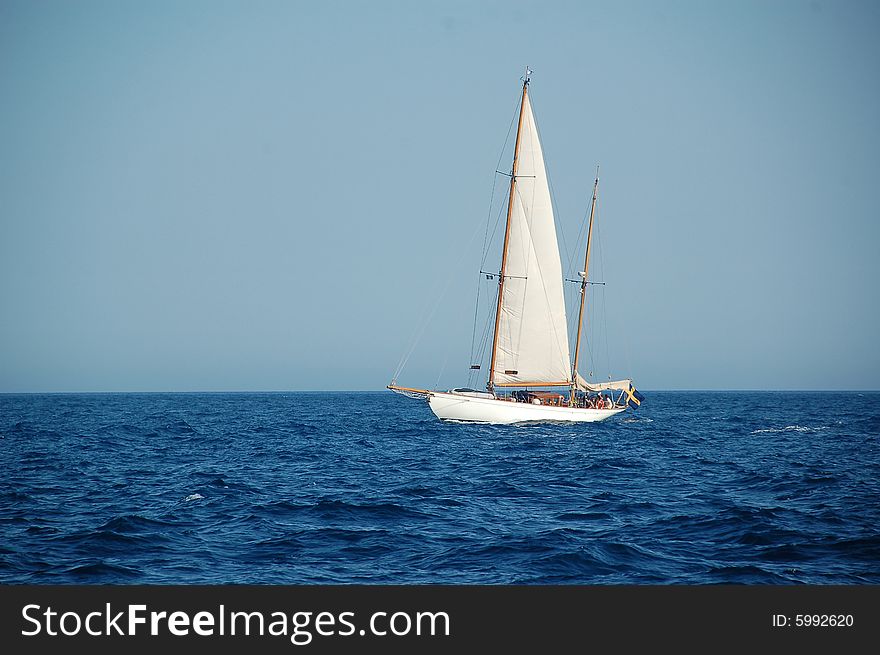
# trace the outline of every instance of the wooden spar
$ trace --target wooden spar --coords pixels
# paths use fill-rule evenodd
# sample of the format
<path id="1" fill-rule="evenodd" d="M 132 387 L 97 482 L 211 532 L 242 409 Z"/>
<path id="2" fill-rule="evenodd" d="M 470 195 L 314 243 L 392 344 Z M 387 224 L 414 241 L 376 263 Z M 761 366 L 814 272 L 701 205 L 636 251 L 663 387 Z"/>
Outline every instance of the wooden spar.
<path id="1" fill-rule="evenodd" d="M 507 264 L 508 248 L 511 224 L 511 218 L 515 194 L 516 177 L 518 166 L 518 159 L 524 111 L 524 105 L 526 98 L 529 78 L 527 74 L 524 80 L 512 166 L 508 206 L 506 225 L 503 245 L 501 267 L 499 277 L 498 292 L 491 359 L 487 389 L 492 393 L 494 388 L 495 367 L 502 303 L 503 290 Z"/>
<path id="2" fill-rule="evenodd" d="M 590 211 L 588 232 L 586 246 L 584 269 L 582 273 L 580 306 L 579 311 L 578 325 L 572 370 L 572 375 L 570 403 L 574 403 L 575 393 L 577 382 L 579 351 L 582 332 L 583 318 L 585 303 L 585 293 L 588 282 L 588 270 L 590 255 L 592 230 L 597 196 L 597 190 L 599 178 L 599 168 L 598 165 L 595 179 Z"/>
<path id="3" fill-rule="evenodd" d="M 411 387 L 399 387 L 395 384 L 390 384 L 384 388 L 389 389 L 393 391 L 411 391 L 415 393 L 431 393 L 430 389 L 415 389 Z"/>
<path id="4" fill-rule="evenodd" d="M 398 386 L 394 384 L 391 384 L 386 386 L 387 389 L 401 391 L 417 393 L 422 393 L 427 394 L 431 391 L 425 389 L 421 389 L 405 387 Z"/>

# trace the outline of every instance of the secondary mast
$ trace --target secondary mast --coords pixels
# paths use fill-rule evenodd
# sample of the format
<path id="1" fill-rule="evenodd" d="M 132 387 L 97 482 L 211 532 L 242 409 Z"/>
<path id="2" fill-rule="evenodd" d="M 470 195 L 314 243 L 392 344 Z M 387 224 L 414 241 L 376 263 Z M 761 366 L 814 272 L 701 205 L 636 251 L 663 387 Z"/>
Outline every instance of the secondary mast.
<path id="1" fill-rule="evenodd" d="M 588 284 L 588 271 L 591 247 L 591 241 L 599 178 L 599 168 L 598 165 L 595 179 L 590 211 L 588 232 L 586 246 L 584 269 L 580 274 L 582 277 L 580 295 L 581 295 L 580 302 L 578 320 L 578 325 L 572 370 L 572 381 L 571 392 L 569 401 L 573 404 L 577 385 L 579 350 L 582 332 L 584 310 L 585 304 L 586 288 Z"/>
<path id="2" fill-rule="evenodd" d="M 531 72 L 527 67 L 525 72 L 514 152 L 512 165 L 509 198 L 501 265 L 499 276 L 498 292 L 492 349 L 487 388 L 490 393 L 494 393 L 494 386 L 496 355 L 501 313 L 503 291 L 507 265 L 508 248 L 511 224 L 511 215 L 513 210 L 522 126 L 526 96 Z"/>

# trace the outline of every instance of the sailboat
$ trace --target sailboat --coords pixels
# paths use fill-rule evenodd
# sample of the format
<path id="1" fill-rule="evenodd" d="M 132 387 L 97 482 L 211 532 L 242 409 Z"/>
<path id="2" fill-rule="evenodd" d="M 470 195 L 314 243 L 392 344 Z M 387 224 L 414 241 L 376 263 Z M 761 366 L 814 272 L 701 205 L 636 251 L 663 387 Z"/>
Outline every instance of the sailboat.
<path id="1" fill-rule="evenodd" d="M 510 178 L 506 221 L 494 317 L 494 327 L 486 391 L 462 388 L 441 391 L 400 386 L 394 378 L 387 388 L 400 394 L 427 400 L 431 410 L 439 419 L 451 421 L 507 424 L 525 422 L 600 422 L 625 411 L 628 407 L 637 408 L 644 398 L 634 387 L 631 379 L 592 383 L 584 379 L 578 370 L 593 229 L 599 177 L 597 172 L 590 209 L 583 271 L 579 275 L 580 294 L 576 340 L 573 361 L 570 354 L 561 262 L 548 180 L 542 150 L 529 96 L 530 70 L 525 69 Z"/>

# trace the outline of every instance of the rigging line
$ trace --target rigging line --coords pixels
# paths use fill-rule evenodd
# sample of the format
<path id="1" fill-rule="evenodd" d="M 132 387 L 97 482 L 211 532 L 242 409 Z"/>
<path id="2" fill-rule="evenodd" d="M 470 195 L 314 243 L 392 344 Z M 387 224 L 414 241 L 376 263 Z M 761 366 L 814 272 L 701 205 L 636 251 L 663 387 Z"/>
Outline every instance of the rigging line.
<path id="1" fill-rule="evenodd" d="M 476 338 L 476 334 L 478 315 L 482 274 L 482 271 L 477 277 L 477 288 L 474 313 L 474 321 L 472 331 L 472 336 L 470 352 L 470 357 L 471 361 L 470 364 L 473 364 L 474 348 Z"/>
<path id="2" fill-rule="evenodd" d="M 573 311 L 566 314 L 567 320 L 567 328 L 570 348 L 572 343 L 576 341 L 576 336 L 578 325 L 578 313 Z M 565 288 L 568 295 L 566 301 L 567 303 L 566 307 L 575 307 L 579 304 L 580 296 L 580 287 L 572 285 Z M 571 351 L 569 356 L 572 357 Z"/>
<path id="3" fill-rule="evenodd" d="M 436 299 L 428 317 L 421 326 L 411 344 L 409 350 L 405 352 L 398 364 L 393 377 L 394 381 L 399 376 L 412 354 L 443 298 L 448 290 L 451 277 L 447 275 L 445 284 Z M 518 90 L 514 114 L 508 129 L 507 134 L 496 165 L 496 169 L 499 167 L 508 143 L 513 124 L 517 119 L 519 112 L 519 101 L 520 93 Z M 497 176 L 493 176 L 493 189 L 488 212 L 485 234 L 488 235 L 488 226 L 491 219 L 491 207 L 494 200 L 494 191 L 497 181 Z M 466 248 L 462 250 L 456 266 L 460 265 L 465 254 L 470 248 L 479 230 L 476 230 L 472 235 Z M 484 243 L 481 269 L 485 263 L 488 246 L 487 239 L 484 234 Z M 493 240 L 498 223 L 497 219 L 492 234 Z M 427 309 L 426 305 L 423 315 Z"/>
<path id="4" fill-rule="evenodd" d="M 623 342 L 624 354 L 625 376 L 630 378 L 632 371 L 629 355 L 629 343 L 625 334 L 621 334 L 619 340 Z M 599 261 L 603 277 L 605 276 L 603 240 L 601 238 L 601 223 L 597 225 L 599 241 L 598 239 Z M 605 321 L 606 343 L 608 338 L 607 323 L 607 309 L 603 314 L 603 321 Z M 609 358 L 609 374 L 610 372 L 610 348 L 609 354 L 605 355 Z M 606 297 L 606 306 L 607 304 L 607 295 Z M 620 329 L 625 329 L 625 327 Z"/>
<path id="5" fill-rule="evenodd" d="M 600 275 L 602 279 L 606 279 L 605 276 L 606 272 L 604 264 L 604 257 L 603 240 L 601 234 L 601 223 L 598 219 L 600 210 L 597 205 L 595 222 L 597 234 L 597 246 L 599 257 Z"/>
<path id="6" fill-rule="evenodd" d="M 520 94 L 518 91 L 514 107 L 514 112 L 501 150 L 495 168 L 496 173 L 493 177 L 492 193 L 491 193 L 487 219 L 482 252 L 482 261 L 484 264 L 489 245 L 489 228 L 497 183 L 499 168 L 508 144 L 513 127 L 518 118 L 519 110 Z M 497 218 L 496 225 L 492 232 L 492 239 L 497 229 Z"/>
<path id="7" fill-rule="evenodd" d="M 483 328 L 480 344 L 478 349 L 476 362 L 480 364 L 481 368 L 479 372 L 469 368 L 468 385 L 474 389 L 476 379 L 482 377 L 482 365 L 485 359 L 488 339 L 491 325 L 491 321 L 494 312 L 490 309 L 486 313 L 486 319 Z M 487 300 L 491 299 L 488 290 L 486 294 Z"/>
<path id="8" fill-rule="evenodd" d="M 610 376 L 611 371 L 607 325 L 607 296 L 602 288 L 602 294 L 597 296 L 595 318 L 597 334 L 596 339 L 596 360 L 597 368 L 602 365 L 600 359 L 602 352 L 602 348 L 604 344 L 605 364 L 605 372 Z M 600 213 L 601 209 L 597 204 L 595 221 L 596 237 L 596 245 L 598 253 L 597 269 L 600 277 L 605 278 L 605 271 L 601 230 Z M 601 319 L 601 333 L 598 323 Z"/>
<path id="9" fill-rule="evenodd" d="M 492 325 L 494 302 L 486 313 L 486 319 L 484 323 L 479 349 L 477 353 L 477 362 L 482 366 L 486 357 L 486 352 Z M 469 378 L 469 386 L 474 387 L 473 380 L 482 376 L 482 372 L 477 372 L 470 369 Z M 490 295 L 487 290 L 486 298 L 490 300 Z M 497 302 L 497 298 L 492 300 Z"/>
<path id="10" fill-rule="evenodd" d="M 497 183 L 497 175 L 493 175 L 493 181 L 489 206 L 487 212 L 486 226 L 482 250 L 483 255 L 484 257 L 488 247 L 489 227 L 491 220 L 492 208 L 494 201 L 495 191 Z"/>
<path id="11" fill-rule="evenodd" d="M 427 317 L 421 325 L 412 341 L 408 350 L 400 361 L 392 379 L 396 381 L 412 354 L 439 306 L 440 302 L 448 289 L 449 284 L 451 277 L 447 275 L 446 284 L 439 295 L 437 295 L 434 304 Z"/>
<path id="12" fill-rule="evenodd" d="M 581 244 L 582 239 L 586 239 L 586 230 L 588 222 L 588 214 L 585 212 L 584 216 L 580 222 L 580 228 L 577 236 L 574 250 L 570 254 L 568 265 L 568 274 L 574 277 L 576 272 L 573 266 L 575 253 L 582 251 Z M 580 312 L 569 317 L 569 342 L 574 341 L 576 353 L 570 355 L 572 362 L 579 357 L 578 351 L 579 347 L 577 336 L 582 318 Z M 569 305 L 574 307 L 580 304 L 581 293 L 586 293 L 585 277 L 574 281 L 579 282 L 579 289 L 574 289 L 570 296 L 572 300 Z M 578 374 L 578 370 L 573 370 L 574 377 Z"/>
<path id="13" fill-rule="evenodd" d="M 611 380 L 611 363 L 607 324 L 607 296 L 604 292 L 603 287 L 602 300 L 602 316 L 604 336 L 607 374 Z M 597 232 L 600 270 L 602 278 L 605 279 L 606 272 L 604 262 L 604 250 L 602 246 L 603 241 L 601 237 L 601 223 L 598 219 L 599 215 L 599 210 L 598 208 L 596 213 L 597 225 Z"/>
<path id="14" fill-rule="evenodd" d="M 491 330 L 494 309 L 497 304 L 497 300 L 498 286 L 493 284 L 495 290 L 494 299 L 490 293 L 491 290 L 487 290 L 486 297 L 489 304 L 488 311 L 486 311 L 486 318 L 484 322 L 481 348 L 478 355 L 482 364 L 482 358 L 485 357 L 487 344 Z"/>
<path id="15" fill-rule="evenodd" d="M 489 311 L 486 312 L 486 319 L 484 323 L 483 332 L 479 351 L 478 353 L 479 363 L 482 364 L 486 356 L 486 352 L 488 345 L 490 329 L 493 325 L 492 320 L 494 312 L 494 308 L 497 303 L 497 284 L 496 286 L 496 298 L 491 298 L 492 302 L 490 304 Z M 487 293 L 487 299 L 491 297 Z"/>
<path id="16" fill-rule="evenodd" d="M 606 364 L 606 369 L 610 380 L 612 376 L 612 371 L 610 355 L 609 340 L 609 335 L 607 327 L 607 296 L 603 288 L 602 297 L 602 316 L 605 346 Z"/>
<path id="17" fill-rule="evenodd" d="M 624 345 L 624 354 L 626 370 L 626 377 L 632 377 L 632 372 L 633 370 L 630 363 L 629 342 L 625 334 L 621 337 Z"/>
<path id="18" fill-rule="evenodd" d="M 438 374 L 436 382 L 434 386 L 435 389 L 439 388 L 440 384 L 440 380 L 448 362 L 449 353 L 449 349 L 447 347 L 447 351 L 444 360 L 443 365 L 442 365 Z"/>
<path id="19" fill-rule="evenodd" d="M 448 290 L 452 279 L 452 275 L 445 275 L 445 281 L 439 294 L 436 295 L 434 303 L 427 318 L 418 330 L 416 335 L 412 342 L 410 347 L 401 359 L 392 379 L 396 380 L 406 365 L 417 345 L 423 335 L 425 330 L 436 312 L 441 302 Z M 458 258 L 454 264 L 452 270 L 457 270 L 461 268 L 464 258 L 468 253 L 472 246 L 479 232 L 480 225 L 477 225 L 466 246 L 460 250 Z M 427 305 L 422 313 L 427 310 Z"/>
<path id="20" fill-rule="evenodd" d="M 592 382 L 593 374 L 596 368 L 596 361 L 594 355 L 593 344 L 596 328 L 595 321 L 590 321 L 589 331 L 590 331 L 589 339 L 587 341 L 588 356 L 590 367 L 589 377 Z M 592 309 L 595 303 L 595 296 L 596 292 L 593 286 L 589 286 L 590 292 L 589 305 Z"/>
<path id="21" fill-rule="evenodd" d="M 500 224 L 502 215 L 505 215 L 506 203 L 502 203 L 499 209 L 493 229 L 488 241 L 489 245 L 494 242 L 494 238 Z M 480 268 L 483 269 L 485 265 L 488 254 L 488 244 L 483 252 Z"/>
<path id="22" fill-rule="evenodd" d="M 425 317 L 428 311 L 429 304 L 424 304 L 418 320 L 416 323 L 417 329 L 413 332 L 408 345 L 398 362 L 392 377 L 392 383 L 396 381 L 398 377 L 412 353 L 428 322 Z"/>
<path id="23" fill-rule="evenodd" d="M 565 268 L 566 276 L 573 278 L 576 276 L 577 271 L 574 271 L 573 265 L 575 253 L 579 252 L 581 249 L 580 245 L 584 230 L 582 222 L 576 237 L 575 245 L 569 258 Z"/>
<path id="24" fill-rule="evenodd" d="M 588 222 L 588 216 L 590 204 L 588 203 L 587 208 L 580 222 L 580 226 L 577 235 L 575 246 L 569 256 L 568 264 L 566 269 L 568 274 L 574 277 L 573 272 L 574 258 L 576 254 L 580 252 L 581 241 L 584 237 Z"/>
<path id="25" fill-rule="evenodd" d="M 601 335 L 605 345 L 606 367 L 610 373 L 610 360 L 608 344 L 606 303 L 607 297 L 604 291 L 604 282 L 596 284 L 590 283 L 590 300 L 591 314 L 594 318 L 600 313 L 602 317 L 602 326 Z M 587 343 L 590 365 L 595 372 L 601 364 L 600 359 L 602 345 L 599 341 L 600 327 L 597 320 L 591 320 L 589 327 L 589 338 Z M 598 277 L 604 279 L 605 271 L 601 232 L 600 207 L 597 203 L 595 207 L 594 225 L 596 232 L 595 243 L 599 252 L 598 260 L 594 266 L 598 269 Z M 600 307 L 597 296 L 598 292 L 593 286 L 603 286 Z M 593 348 L 594 341 L 597 346 Z"/>
<path id="26" fill-rule="evenodd" d="M 554 216 L 554 227 L 557 234 L 561 239 L 566 253 L 569 257 L 569 261 L 571 261 L 573 256 L 573 251 L 569 250 L 565 237 L 565 232 L 562 228 L 562 220 L 557 220 L 560 216 L 560 214 L 556 200 L 555 192 L 548 168 L 545 161 L 545 176 L 547 180 L 551 199 L 551 210 Z"/>

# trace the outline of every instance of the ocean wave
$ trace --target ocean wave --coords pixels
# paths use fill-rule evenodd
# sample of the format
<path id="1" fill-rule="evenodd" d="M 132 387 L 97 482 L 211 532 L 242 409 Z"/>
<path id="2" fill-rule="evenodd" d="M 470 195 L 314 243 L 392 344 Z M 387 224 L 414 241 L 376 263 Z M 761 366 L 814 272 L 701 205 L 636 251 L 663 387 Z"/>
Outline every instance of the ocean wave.
<path id="1" fill-rule="evenodd" d="M 596 425 L 475 426 L 439 423 L 424 404 L 381 394 L 133 394 L 0 397 L 4 474 L 0 489 L 0 583 L 185 584 L 189 583 L 346 584 L 880 584 L 880 510 L 876 501 L 880 462 L 875 445 L 880 437 L 880 394 L 867 394 L 845 407 L 817 409 L 815 394 L 787 394 L 768 400 L 758 394 L 669 393 L 635 413 Z"/>
<path id="2" fill-rule="evenodd" d="M 706 573 L 712 580 L 740 584 L 790 584 L 795 581 L 786 576 L 781 575 L 761 566 L 741 564 L 713 566 Z"/>
<path id="3" fill-rule="evenodd" d="M 138 569 L 127 566 L 100 561 L 92 563 L 78 565 L 68 569 L 65 573 L 75 578 L 88 579 L 116 579 L 118 578 L 129 579 L 141 577 L 144 574 Z"/>
<path id="4" fill-rule="evenodd" d="M 407 496 L 417 498 L 433 497 L 439 494 L 439 489 L 423 485 L 406 485 L 393 489 L 392 492 L 397 495 Z"/>
<path id="5" fill-rule="evenodd" d="M 114 517 L 97 528 L 100 531 L 110 531 L 122 534 L 137 534 L 145 532 L 151 532 L 164 529 L 173 524 L 163 521 L 149 518 L 136 514 L 128 514 Z"/>
<path id="6" fill-rule="evenodd" d="M 751 434 L 771 433 L 796 432 L 818 432 L 828 430 L 829 426 L 810 427 L 797 425 L 789 425 L 781 428 L 768 428 L 753 430 Z"/>
<path id="7" fill-rule="evenodd" d="M 130 548 L 134 548 L 149 543 L 151 538 L 145 535 L 127 534 L 109 530 L 83 530 L 71 533 L 61 534 L 51 539 L 51 541 L 74 546 L 77 552 L 90 553 L 121 553 Z"/>
<path id="8" fill-rule="evenodd" d="M 323 499 L 311 506 L 310 511 L 327 519 L 361 519 L 367 517 L 372 517 L 384 519 L 415 518 L 423 518 L 429 515 L 425 513 L 393 502 L 361 503 L 348 502 L 336 499 Z"/>
<path id="9" fill-rule="evenodd" d="M 483 486 L 479 487 L 479 491 L 481 495 L 501 498 L 526 497 L 535 496 L 536 492 L 504 480 L 494 480 Z"/>
<path id="10" fill-rule="evenodd" d="M 613 515 L 607 512 L 565 512 L 556 516 L 556 519 L 561 521 L 582 522 L 603 521 L 612 519 Z"/>
<path id="11" fill-rule="evenodd" d="M 556 581 L 589 578 L 618 572 L 618 567 L 596 556 L 584 548 L 579 548 L 574 551 L 557 553 L 544 557 L 531 559 L 529 565 L 544 576 L 554 577 Z"/>
<path id="12" fill-rule="evenodd" d="M 17 490 L 6 491 L 0 492 L 0 503 L 21 503 L 29 501 L 31 499 L 31 495 Z"/>
<path id="13" fill-rule="evenodd" d="M 31 525 L 24 531 L 29 534 L 40 535 L 51 535 L 58 534 L 59 529 L 51 526 L 35 525 Z"/>
<path id="14" fill-rule="evenodd" d="M 868 563 L 876 564 L 880 559 L 880 535 L 873 535 L 863 537 L 836 539 L 829 545 L 830 548 L 851 557 L 855 557 Z"/>
<path id="15" fill-rule="evenodd" d="M 219 476 L 214 477 L 210 474 L 197 474 L 201 477 L 210 478 L 206 484 L 211 487 L 226 490 L 240 491 L 253 494 L 259 494 L 259 490 L 247 484 L 239 482 L 228 481 L 224 478 Z"/>

